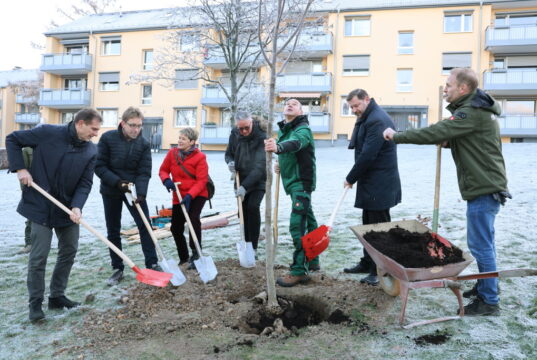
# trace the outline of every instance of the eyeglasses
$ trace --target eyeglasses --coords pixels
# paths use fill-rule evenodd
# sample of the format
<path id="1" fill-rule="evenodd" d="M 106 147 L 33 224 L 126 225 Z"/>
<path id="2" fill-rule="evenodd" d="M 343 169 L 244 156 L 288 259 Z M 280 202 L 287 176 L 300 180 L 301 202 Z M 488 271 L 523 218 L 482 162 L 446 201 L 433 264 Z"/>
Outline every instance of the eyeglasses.
<path id="1" fill-rule="evenodd" d="M 127 124 L 130 128 L 135 129 L 135 128 L 138 129 L 142 128 L 143 125 L 134 124 L 130 123 L 126 123 L 126 126 Z"/>
<path id="2" fill-rule="evenodd" d="M 244 131 L 248 131 L 251 127 L 249 124 L 248 126 L 242 127 L 238 127 L 238 129 L 240 132 Z"/>

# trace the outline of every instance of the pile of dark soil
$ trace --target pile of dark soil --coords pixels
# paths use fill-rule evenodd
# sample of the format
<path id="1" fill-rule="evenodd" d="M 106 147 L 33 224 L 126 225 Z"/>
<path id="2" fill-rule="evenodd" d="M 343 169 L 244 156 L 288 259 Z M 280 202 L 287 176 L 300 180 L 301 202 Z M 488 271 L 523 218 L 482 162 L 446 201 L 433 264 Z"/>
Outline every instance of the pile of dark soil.
<path id="1" fill-rule="evenodd" d="M 215 333 L 235 338 L 230 344 L 207 339 L 199 349 L 192 345 L 189 349 L 181 348 L 181 353 L 188 357 L 189 352 L 197 354 L 203 353 L 207 354 L 222 353 L 235 346 L 251 345 L 258 341 L 273 341 L 282 337 L 301 336 L 300 328 L 313 327 L 314 331 L 338 333 L 337 327 L 350 327 L 364 331 L 369 331 L 385 320 L 381 315 L 394 301 L 380 289 L 362 285 L 352 280 L 331 278 L 321 273 L 313 274 L 311 283 L 290 288 L 277 287 L 279 311 L 272 311 L 266 307 L 265 282 L 265 265 L 261 262 L 253 269 L 241 268 L 237 260 L 228 260 L 216 262 L 218 277 L 207 285 L 202 283 L 196 271 L 185 271 L 188 281 L 179 287 L 158 288 L 138 283 L 125 295 L 117 300 L 122 306 L 115 311 L 101 312 L 89 312 L 82 327 L 76 331 L 85 344 L 85 348 L 97 354 L 118 347 L 129 350 L 147 345 L 146 341 L 163 338 L 170 342 L 172 348 L 182 346 L 193 338 L 208 336 Z M 289 269 L 279 265 L 275 270 L 277 277 L 286 274 Z"/>
<path id="2" fill-rule="evenodd" d="M 451 336 L 451 334 L 438 330 L 437 330 L 433 333 L 424 335 L 414 338 L 414 342 L 419 346 L 423 346 L 431 344 L 436 345 L 444 344 Z"/>
<path id="3" fill-rule="evenodd" d="M 399 227 L 391 228 L 388 232 L 382 231 L 370 231 L 363 236 L 372 246 L 386 256 L 391 258 L 406 268 L 425 268 L 450 264 L 461 262 L 465 260 L 462 255 L 462 250 L 454 246 L 448 247 L 428 233 L 411 232 L 405 229 Z M 435 253 L 440 253 L 444 256 L 431 256 L 430 249 L 434 249 Z"/>

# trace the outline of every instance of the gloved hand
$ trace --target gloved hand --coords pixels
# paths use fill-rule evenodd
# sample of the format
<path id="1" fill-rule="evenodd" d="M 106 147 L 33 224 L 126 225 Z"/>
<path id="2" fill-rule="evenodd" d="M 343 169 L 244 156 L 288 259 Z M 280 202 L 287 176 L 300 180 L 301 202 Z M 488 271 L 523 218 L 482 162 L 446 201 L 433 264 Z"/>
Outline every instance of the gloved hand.
<path id="1" fill-rule="evenodd" d="M 135 203 L 140 204 L 144 202 L 146 197 L 144 196 L 146 195 L 138 195 L 136 199 L 134 201 Z"/>
<path id="2" fill-rule="evenodd" d="M 181 202 L 181 205 L 184 205 L 188 213 L 189 210 L 192 198 L 193 197 L 189 194 L 187 194 L 183 199 Z"/>
<path id="3" fill-rule="evenodd" d="M 234 161 L 230 161 L 228 164 L 228 168 L 231 173 L 232 171 L 232 173 L 236 171 L 235 166 L 235 165 Z"/>
<path id="4" fill-rule="evenodd" d="M 246 190 L 242 185 L 237 189 L 235 191 L 235 195 L 236 197 L 240 197 L 241 199 L 245 199 L 244 198 L 246 194 Z"/>
<path id="5" fill-rule="evenodd" d="M 129 181 L 125 180 L 119 180 L 118 184 L 117 182 L 117 187 L 121 192 L 125 193 L 130 192 L 129 187 Z"/>
<path id="6" fill-rule="evenodd" d="M 174 191 L 175 193 L 176 189 L 175 184 L 173 182 L 170 178 L 168 178 L 164 180 L 163 184 L 166 188 L 169 191 L 167 192 Z"/>

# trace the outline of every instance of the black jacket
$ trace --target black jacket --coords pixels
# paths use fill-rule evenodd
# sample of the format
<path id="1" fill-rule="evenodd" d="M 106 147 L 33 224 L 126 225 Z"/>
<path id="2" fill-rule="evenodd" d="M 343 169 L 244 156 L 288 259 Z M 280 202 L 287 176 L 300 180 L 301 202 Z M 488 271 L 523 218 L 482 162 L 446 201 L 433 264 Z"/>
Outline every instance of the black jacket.
<path id="1" fill-rule="evenodd" d="M 115 197 L 120 197 L 124 195 L 117 187 L 119 180 L 126 180 L 135 184 L 137 194 L 146 196 L 149 182 L 151 175 L 152 162 L 150 145 L 148 141 L 143 137 L 141 131 L 137 138 L 129 141 L 126 139 L 120 125 L 117 130 L 111 130 L 103 134 L 99 140 L 97 162 L 95 168 L 95 173 L 101 180 L 100 192 L 104 195 Z"/>
<path id="2" fill-rule="evenodd" d="M 355 149 L 355 163 L 345 180 L 351 184 L 358 182 L 355 203 L 355 207 L 370 210 L 386 210 L 401 202 L 401 185 L 398 170 L 396 144 L 392 141 L 384 141 L 383 132 L 388 127 L 395 129 L 395 125 L 387 113 L 376 104 L 375 100 L 371 99 L 370 103 L 360 118 L 357 119 L 348 149 Z"/>
<path id="3" fill-rule="evenodd" d="M 262 130 L 258 121 L 252 121 L 253 127 L 251 134 L 247 136 L 241 136 L 237 128 L 233 128 L 230 135 L 225 155 L 226 164 L 234 160 L 235 168 L 239 173 L 241 184 L 248 192 L 254 190 L 265 190 L 266 178 L 266 154 L 264 148 L 264 141 L 267 137 L 266 132 Z"/>
<path id="4" fill-rule="evenodd" d="M 22 148 L 27 146 L 33 148 L 33 158 L 30 170 L 33 181 L 69 208 L 76 207 L 82 209 L 91 190 L 97 150 L 95 144 L 79 140 L 73 122 L 60 126 L 45 124 L 30 130 L 16 131 L 6 137 L 6 145 L 8 153 L 10 171 L 14 172 L 25 167 L 22 154 Z M 65 227 L 73 224 L 68 215 L 49 200 L 32 188 L 25 186 L 23 190 L 22 198 L 16 210 L 23 216 L 32 221 L 48 227 Z"/>

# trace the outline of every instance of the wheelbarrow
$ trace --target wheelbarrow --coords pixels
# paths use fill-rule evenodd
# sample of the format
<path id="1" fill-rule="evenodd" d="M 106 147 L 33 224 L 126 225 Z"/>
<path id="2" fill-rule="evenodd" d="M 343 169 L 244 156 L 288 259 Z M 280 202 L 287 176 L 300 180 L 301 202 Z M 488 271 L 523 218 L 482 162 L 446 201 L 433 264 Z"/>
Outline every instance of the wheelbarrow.
<path id="1" fill-rule="evenodd" d="M 390 296 L 401 296 L 401 310 L 399 318 L 399 324 L 406 329 L 421 325 L 429 324 L 443 321 L 459 319 L 464 315 L 464 307 L 461 292 L 461 285 L 460 280 L 470 280 L 496 277 L 500 278 L 524 276 L 537 276 L 537 270 L 531 269 L 516 269 L 458 276 L 474 259 L 468 252 L 463 252 L 464 261 L 457 263 L 427 268 L 407 268 L 383 254 L 371 245 L 364 237 L 368 231 L 387 231 L 397 226 L 412 232 L 424 233 L 433 231 L 416 220 L 408 220 L 350 227 L 376 264 L 380 286 Z M 409 291 L 422 288 L 449 288 L 457 298 L 460 316 L 448 316 L 427 320 L 418 321 L 405 325 L 405 314 Z"/>

